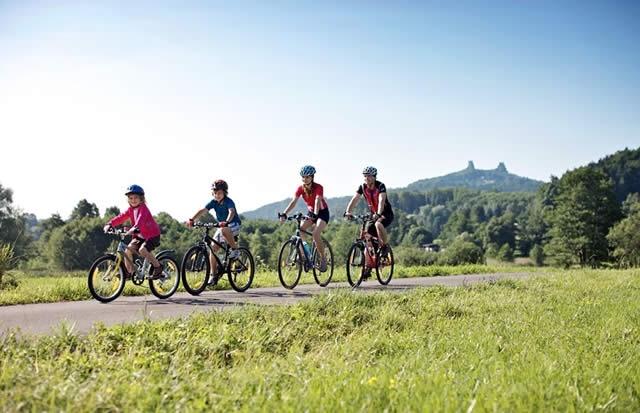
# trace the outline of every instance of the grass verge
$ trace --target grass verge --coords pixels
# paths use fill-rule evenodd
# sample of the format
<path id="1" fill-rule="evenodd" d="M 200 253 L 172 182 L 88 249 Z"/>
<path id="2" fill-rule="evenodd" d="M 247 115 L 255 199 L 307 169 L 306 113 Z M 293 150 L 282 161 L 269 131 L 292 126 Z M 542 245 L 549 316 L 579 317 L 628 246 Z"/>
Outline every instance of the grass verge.
<path id="1" fill-rule="evenodd" d="M 415 290 L 401 294 L 332 292 L 293 306 L 244 308 L 237 311 L 200 314 L 188 318 L 155 322 L 146 321 L 110 328 L 99 327 L 87 337 L 75 336 L 62 327 L 56 335 L 28 339 L 12 333 L 0 337 L 0 411 L 30 410 L 201 411 L 426 411 L 639 411 L 640 403 L 640 277 L 632 271 L 567 271 L 549 276 L 453 288 L 439 287 Z"/>

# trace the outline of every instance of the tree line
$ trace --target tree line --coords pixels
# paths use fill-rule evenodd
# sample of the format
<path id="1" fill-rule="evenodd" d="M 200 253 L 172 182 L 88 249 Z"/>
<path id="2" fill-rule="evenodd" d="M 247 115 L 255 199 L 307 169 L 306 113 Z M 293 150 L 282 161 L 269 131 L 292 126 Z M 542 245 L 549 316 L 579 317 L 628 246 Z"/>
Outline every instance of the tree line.
<path id="1" fill-rule="evenodd" d="M 640 266 L 640 149 L 622 151 L 595 163 L 566 172 L 561 178 L 551 177 L 550 182 L 540 185 L 537 192 L 502 192 L 455 188 L 391 192 L 389 198 L 396 212 L 394 221 L 388 230 L 398 263 L 410 265 L 451 264 L 483 262 L 486 256 L 508 262 L 517 257 L 529 257 L 538 264 L 545 262 L 562 266 L 578 265 L 595 267 L 605 263 L 626 266 Z M 12 251 L 10 266 L 53 266 L 65 269 L 86 269 L 96 257 L 113 247 L 113 240 L 102 233 L 102 226 L 121 211 L 116 207 L 107 208 L 102 215 L 96 205 L 85 199 L 79 201 L 69 217 L 65 219 L 57 214 L 42 220 L 15 207 L 12 201 L 12 190 L 0 185 L 0 248 L 10 246 Z M 276 221 L 244 219 L 239 243 L 251 249 L 261 267 L 275 268 L 280 246 L 294 231 L 293 224 L 281 224 Z M 203 235 L 197 230 L 190 229 L 164 211 L 155 217 L 162 231 L 161 248 L 175 249 L 178 258 Z M 332 221 L 323 234 L 331 242 L 337 265 L 345 262 L 348 248 L 358 235 L 359 225 L 341 220 L 340 205 L 332 207 Z M 435 242 L 444 248 L 440 253 L 424 251 L 423 245 Z M 212 221 L 212 216 L 206 215 L 201 219 Z M 361 201 L 359 207 L 363 212 L 366 206 Z"/>

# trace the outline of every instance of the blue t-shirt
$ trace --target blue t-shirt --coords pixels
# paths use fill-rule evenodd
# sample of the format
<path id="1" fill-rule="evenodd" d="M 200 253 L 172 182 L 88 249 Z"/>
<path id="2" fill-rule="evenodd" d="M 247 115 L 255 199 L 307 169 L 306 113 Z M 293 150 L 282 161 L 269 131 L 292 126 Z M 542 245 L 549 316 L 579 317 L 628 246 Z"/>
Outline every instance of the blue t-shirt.
<path id="1" fill-rule="evenodd" d="M 229 208 L 235 208 L 235 204 L 230 198 L 226 197 L 222 200 L 222 203 L 220 203 L 214 198 L 204 207 L 208 210 L 214 209 L 215 211 L 216 217 L 219 222 L 226 221 L 229 215 Z M 238 213 L 236 209 L 233 219 L 230 223 L 234 223 L 241 224 Z"/>

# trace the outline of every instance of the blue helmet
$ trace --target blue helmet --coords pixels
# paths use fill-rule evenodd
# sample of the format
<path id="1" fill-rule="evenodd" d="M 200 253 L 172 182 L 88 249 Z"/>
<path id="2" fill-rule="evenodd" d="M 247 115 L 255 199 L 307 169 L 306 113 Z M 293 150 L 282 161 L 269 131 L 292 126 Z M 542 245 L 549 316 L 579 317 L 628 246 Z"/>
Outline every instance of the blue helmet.
<path id="1" fill-rule="evenodd" d="M 125 195 L 134 194 L 144 195 L 145 194 L 143 188 L 138 185 L 132 184 L 134 185 L 130 185 L 126 190 Z"/>
<path id="2" fill-rule="evenodd" d="M 303 177 L 314 175 L 315 175 L 316 171 L 316 170 L 313 166 L 309 165 L 306 165 L 302 167 L 300 171 L 300 175 Z"/>

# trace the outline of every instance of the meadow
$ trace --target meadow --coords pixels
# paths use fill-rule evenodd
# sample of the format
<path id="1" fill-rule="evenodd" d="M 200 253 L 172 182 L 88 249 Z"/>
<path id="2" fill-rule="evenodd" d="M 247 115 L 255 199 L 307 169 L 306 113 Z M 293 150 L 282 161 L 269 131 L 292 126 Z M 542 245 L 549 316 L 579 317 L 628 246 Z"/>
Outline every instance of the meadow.
<path id="1" fill-rule="evenodd" d="M 571 270 L 525 279 L 511 279 L 469 286 L 424 288 L 402 293 L 333 291 L 292 306 L 259 307 L 249 306 L 236 311 L 214 312 L 158 322 L 145 321 L 109 328 L 100 326 L 87 336 L 74 335 L 64 325 L 53 335 L 30 338 L 11 332 L 0 337 L 0 411 L 60 411 L 84 410 L 115 411 L 340 411 L 638 411 L 640 407 L 640 277 L 637 270 Z"/>

